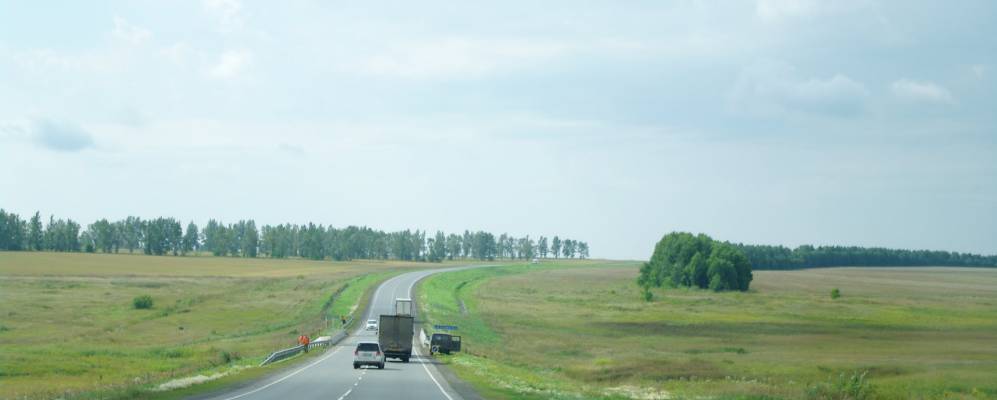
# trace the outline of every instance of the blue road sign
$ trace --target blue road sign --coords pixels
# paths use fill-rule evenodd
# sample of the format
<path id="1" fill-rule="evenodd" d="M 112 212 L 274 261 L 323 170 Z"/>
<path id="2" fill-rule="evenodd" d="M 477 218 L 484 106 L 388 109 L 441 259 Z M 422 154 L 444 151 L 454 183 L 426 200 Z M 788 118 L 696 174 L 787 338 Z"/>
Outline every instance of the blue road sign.
<path id="1" fill-rule="evenodd" d="M 458 328 L 457 326 L 447 325 L 434 325 L 434 329 L 439 330 L 446 330 L 450 331 L 453 330 L 457 330 Z"/>

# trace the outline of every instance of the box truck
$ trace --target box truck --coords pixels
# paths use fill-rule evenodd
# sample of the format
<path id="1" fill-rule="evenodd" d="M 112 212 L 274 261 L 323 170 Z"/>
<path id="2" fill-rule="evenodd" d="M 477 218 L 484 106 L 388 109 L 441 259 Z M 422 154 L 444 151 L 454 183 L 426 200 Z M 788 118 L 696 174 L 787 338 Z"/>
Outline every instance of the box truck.
<path id="1" fill-rule="evenodd" d="M 414 329 L 414 318 L 411 314 L 411 309 L 412 303 L 410 299 L 397 299 L 395 305 L 395 315 L 380 315 L 378 334 L 378 340 L 383 351 L 386 357 L 399 359 L 405 362 L 409 362 L 412 352 Z"/>

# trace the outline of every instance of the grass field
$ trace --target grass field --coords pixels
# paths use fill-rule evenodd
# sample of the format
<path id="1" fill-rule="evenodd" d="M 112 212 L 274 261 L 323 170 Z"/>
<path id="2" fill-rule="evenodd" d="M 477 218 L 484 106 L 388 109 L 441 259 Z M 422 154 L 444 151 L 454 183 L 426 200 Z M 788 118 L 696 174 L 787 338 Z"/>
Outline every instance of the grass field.
<path id="1" fill-rule="evenodd" d="M 168 381 L 193 375 L 223 373 L 256 365 L 271 351 L 292 346 L 299 334 L 317 335 L 339 325 L 338 316 L 352 312 L 365 290 L 386 277 L 406 269 L 432 267 L 423 263 L 373 262 L 328 262 L 210 257 L 156 257 L 152 256 L 15 252 L 0 252 L 0 398 L 104 398 L 148 396 L 147 390 Z M 132 301 L 138 295 L 151 295 L 155 305 L 150 309 L 134 309 Z"/>
<path id="2" fill-rule="evenodd" d="M 930 268 L 840 268 L 782 272 L 758 271 L 749 293 L 721 293 L 682 289 L 655 290 L 654 302 L 641 301 L 635 283 L 637 264 L 523 265 L 448 273 L 429 278 L 420 288 L 421 303 L 432 322 L 459 325 L 467 353 L 442 358 L 489 399 L 608 398 L 662 399 L 669 398 L 846 398 L 848 386 L 838 381 L 866 373 L 866 384 L 852 385 L 870 398 L 897 399 L 940 398 L 997 398 L 997 269 Z M 843 296 L 832 301 L 830 289 L 839 288 Z"/>

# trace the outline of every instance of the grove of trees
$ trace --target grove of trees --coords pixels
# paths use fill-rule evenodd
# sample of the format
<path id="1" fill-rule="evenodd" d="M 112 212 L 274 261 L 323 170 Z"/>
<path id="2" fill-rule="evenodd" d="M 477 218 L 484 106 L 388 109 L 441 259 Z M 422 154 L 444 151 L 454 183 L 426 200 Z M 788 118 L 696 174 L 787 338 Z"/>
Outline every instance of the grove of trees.
<path id="1" fill-rule="evenodd" d="M 993 267 L 997 266 L 997 255 L 986 256 L 973 254 L 942 251 L 871 248 L 848 246 L 821 246 L 803 245 L 792 249 L 781 246 L 735 244 L 745 254 L 755 269 L 762 270 L 787 270 L 819 267 L 842 266 L 952 266 Z"/>
<path id="2" fill-rule="evenodd" d="M 737 247 L 728 243 L 716 241 L 704 234 L 695 235 L 684 232 L 674 232 L 666 235 L 658 242 L 650 260 L 642 265 L 637 283 L 643 288 L 660 287 L 664 285 L 694 287 L 718 291 L 747 290 L 753 277 L 749 260 Z"/>
<path id="3" fill-rule="evenodd" d="M 497 236 L 485 231 L 444 234 L 441 230 L 430 235 L 424 230 L 388 232 L 355 226 L 338 228 L 311 223 L 299 225 L 294 224 L 264 225 L 258 229 L 254 220 L 243 220 L 229 225 L 211 218 L 202 230 L 192 221 L 184 228 L 180 220 L 162 217 L 146 220 L 131 216 L 119 221 L 99 220 L 84 228 L 70 219 L 63 220 L 50 217 L 47 225 L 42 224 L 40 214 L 36 212 L 29 222 L 0 208 L 0 250 L 16 250 L 117 253 L 122 251 L 137 252 L 152 255 L 183 255 L 193 252 L 206 251 L 218 256 L 287 258 L 298 257 L 316 260 L 388 259 L 437 262 L 458 259 L 492 260 L 497 259 L 526 259 L 554 257 L 589 258 L 588 243 L 555 236 L 551 242 L 544 235 L 535 240 L 529 236 L 519 238 L 504 234 Z M 555 244 L 548 248 L 548 241 Z"/>

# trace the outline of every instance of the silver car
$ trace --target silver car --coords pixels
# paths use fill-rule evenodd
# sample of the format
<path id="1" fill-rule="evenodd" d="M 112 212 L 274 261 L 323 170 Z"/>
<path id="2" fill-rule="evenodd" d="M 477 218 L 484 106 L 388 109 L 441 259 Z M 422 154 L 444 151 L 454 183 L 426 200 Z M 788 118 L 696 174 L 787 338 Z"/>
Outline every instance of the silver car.
<path id="1" fill-rule="evenodd" d="M 363 341 L 358 343 L 354 355 L 353 367 L 356 369 L 364 365 L 371 366 L 377 366 L 378 369 L 383 369 L 385 364 L 385 356 L 378 342 Z"/>
<path id="2" fill-rule="evenodd" d="M 378 329 L 378 321 L 374 319 L 371 319 L 366 321 L 365 330 L 372 331 L 377 331 Z"/>

